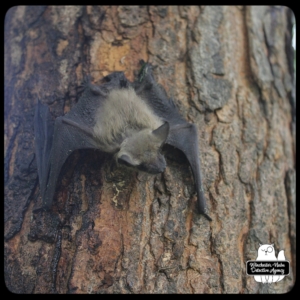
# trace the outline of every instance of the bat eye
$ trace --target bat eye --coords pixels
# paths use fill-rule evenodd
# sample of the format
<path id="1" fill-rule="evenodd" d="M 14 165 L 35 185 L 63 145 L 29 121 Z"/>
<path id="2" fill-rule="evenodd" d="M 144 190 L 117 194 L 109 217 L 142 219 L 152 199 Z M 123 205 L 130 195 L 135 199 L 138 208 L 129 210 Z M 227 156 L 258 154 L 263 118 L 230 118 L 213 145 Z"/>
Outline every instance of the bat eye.
<path id="1" fill-rule="evenodd" d="M 274 250 L 273 249 L 272 247 L 268 247 L 267 249 L 268 253 L 270 253 Z"/>

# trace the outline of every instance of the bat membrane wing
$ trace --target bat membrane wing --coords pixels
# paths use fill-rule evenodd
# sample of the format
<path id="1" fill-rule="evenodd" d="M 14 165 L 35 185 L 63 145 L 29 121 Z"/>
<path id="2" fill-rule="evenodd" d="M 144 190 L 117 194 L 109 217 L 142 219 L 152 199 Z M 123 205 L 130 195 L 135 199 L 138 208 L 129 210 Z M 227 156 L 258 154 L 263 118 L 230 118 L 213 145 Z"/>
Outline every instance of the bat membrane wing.
<path id="1" fill-rule="evenodd" d="M 50 153 L 52 145 L 54 126 L 54 122 L 51 117 L 48 107 L 44 105 L 38 101 L 36 108 L 34 119 L 35 146 L 35 153 L 37 162 L 38 174 L 41 192 L 42 195 L 44 195 L 46 187 L 48 176 L 48 165 Z"/>
<path id="2" fill-rule="evenodd" d="M 204 191 L 202 183 L 202 179 L 200 163 L 199 156 L 198 139 L 196 126 L 193 124 L 187 123 L 183 125 L 182 124 L 175 126 L 171 127 L 169 135 L 166 143 L 173 146 L 177 148 L 183 152 L 187 158 L 190 164 L 195 182 L 197 194 L 197 201 L 198 209 L 199 213 L 204 215 L 208 220 L 212 220 L 207 213 L 206 203 L 204 195 Z"/>
<path id="3" fill-rule="evenodd" d="M 86 126 L 78 123 L 65 117 L 58 117 L 55 121 L 54 128 L 50 126 L 48 120 L 50 116 L 49 109 L 45 106 L 39 104 L 36 111 L 37 115 L 35 117 L 36 147 L 38 171 L 40 180 L 41 191 L 43 202 L 43 208 L 49 208 L 52 203 L 57 181 L 61 168 L 68 157 L 73 151 L 78 149 L 93 148 L 98 149 L 97 144 L 93 136 L 93 132 Z M 40 127 L 36 128 L 38 124 Z"/>
<path id="4" fill-rule="evenodd" d="M 160 117 L 163 121 L 168 122 L 170 126 L 169 133 L 166 143 L 175 147 L 182 151 L 187 158 L 190 164 L 196 185 L 198 209 L 199 213 L 204 215 L 208 220 L 212 220 L 207 214 L 206 202 L 205 200 L 200 168 L 199 153 L 197 131 L 195 125 L 187 122 L 182 118 L 173 102 L 167 95 L 164 89 L 155 82 L 150 65 L 146 63 L 144 64 L 137 80 L 134 84 L 135 89 L 137 94 L 141 96 L 153 110 L 156 115 Z"/>

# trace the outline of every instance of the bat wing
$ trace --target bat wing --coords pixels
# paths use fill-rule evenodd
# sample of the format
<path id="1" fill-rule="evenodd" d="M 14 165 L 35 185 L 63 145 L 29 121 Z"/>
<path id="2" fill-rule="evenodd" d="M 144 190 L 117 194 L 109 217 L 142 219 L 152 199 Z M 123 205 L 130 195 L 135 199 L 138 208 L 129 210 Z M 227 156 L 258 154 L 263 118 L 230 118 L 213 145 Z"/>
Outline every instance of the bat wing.
<path id="1" fill-rule="evenodd" d="M 197 130 L 195 125 L 190 123 L 185 123 L 187 124 L 182 124 L 171 126 L 169 134 L 166 143 L 171 145 L 179 149 L 184 153 L 188 160 L 190 164 L 195 182 L 196 189 L 197 193 L 197 201 L 198 209 L 199 213 L 204 215 L 208 220 L 212 220 L 207 213 L 206 201 L 205 201 L 203 185 L 202 184 L 201 168 L 200 166 L 198 142 Z"/>
<path id="2" fill-rule="evenodd" d="M 50 113 L 48 107 L 38 102 L 35 118 L 35 137 L 37 162 L 40 186 L 43 203 L 42 208 L 49 209 L 52 203 L 57 181 L 61 168 L 68 157 L 74 150 L 86 148 L 97 148 L 96 142 L 93 136 L 93 131 L 86 126 L 68 118 L 67 116 L 59 117 L 55 120 L 54 126 L 50 119 Z"/>
<path id="3" fill-rule="evenodd" d="M 44 195 L 47 183 L 47 167 L 53 140 L 54 123 L 55 122 L 51 120 L 51 116 L 48 107 L 42 104 L 38 101 L 35 112 L 34 121 L 35 145 L 35 153 L 37 162 L 38 174 L 40 186 L 41 194 Z"/>
<path id="4" fill-rule="evenodd" d="M 183 119 L 177 110 L 173 101 L 169 99 L 164 89 L 156 83 L 152 74 L 151 66 L 148 64 L 144 64 L 140 72 L 138 80 L 133 84 L 137 94 L 141 96 L 161 119 L 168 122 L 170 126 L 169 136 L 166 141 L 166 143 L 175 147 L 182 151 L 187 158 L 190 164 L 196 185 L 198 209 L 199 213 L 204 215 L 209 220 L 211 220 L 207 213 L 206 203 L 204 195 L 204 191 L 202 183 L 201 172 L 199 157 L 199 152 L 197 130 L 195 125 L 187 122 Z"/>

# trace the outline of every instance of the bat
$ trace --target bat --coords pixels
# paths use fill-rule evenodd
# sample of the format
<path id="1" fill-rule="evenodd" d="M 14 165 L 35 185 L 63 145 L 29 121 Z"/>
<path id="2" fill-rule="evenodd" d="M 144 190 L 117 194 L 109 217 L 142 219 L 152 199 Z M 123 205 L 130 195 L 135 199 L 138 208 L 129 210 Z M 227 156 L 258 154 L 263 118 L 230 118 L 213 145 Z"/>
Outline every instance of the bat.
<path id="1" fill-rule="evenodd" d="M 43 209 L 49 209 L 52 204 L 58 177 L 65 161 L 74 150 L 90 148 L 113 154 L 117 164 L 122 164 L 128 167 L 152 174 L 162 173 L 166 167 L 165 157 L 161 153 L 162 145 L 167 144 L 179 149 L 184 153 L 191 167 L 196 187 L 198 212 L 211 221 L 207 210 L 201 176 L 197 130 L 195 125 L 187 122 L 179 113 L 172 99 L 168 97 L 166 92 L 162 86 L 156 83 L 152 73 L 151 65 L 142 61 L 143 65 L 137 79 L 133 82 L 128 81 L 123 72 L 114 72 L 103 78 L 100 86 L 91 83 L 90 77 L 86 77 L 83 83 L 83 92 L 76 105 L 66 114 L 57 118 L 53 124 L 49 108 L 38 101 L 34 117 L 35 145 L 39 182 Z"/>

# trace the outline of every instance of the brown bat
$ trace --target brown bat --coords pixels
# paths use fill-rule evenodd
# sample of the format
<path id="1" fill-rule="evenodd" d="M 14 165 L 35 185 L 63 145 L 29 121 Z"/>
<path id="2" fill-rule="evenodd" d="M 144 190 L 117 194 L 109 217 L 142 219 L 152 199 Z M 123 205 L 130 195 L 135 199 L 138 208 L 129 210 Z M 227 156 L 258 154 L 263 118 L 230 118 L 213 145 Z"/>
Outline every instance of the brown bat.
<path id="1" fill-rule="evenodd" d="M 210 220 L 207 211 L 202 183 L 199 157 L 198 140 L 196 126 L 184 120 L 179 113 L 173 101 L 167 95 L 165 91 L 153 78 L 151 67 L 148 63 L 144 63 L 136 81 L 132 83 L 127 80 L 123 72 L 115 72 L 102 79 L 106 82 L 99 86 L 92 84 L 88 77 L 84 83 L 84 90 L 77 104 L 66 115 L 58 117 L 53 125 L 48 107 L 38 102 L 35 115 L 35 130 L 36 154 L 41 194 L 43 201 L 43 208 L 49 208 L 52 203 L 59 174 L 62 167 L 68 156 L 76 149 L 93 148 L 105 152 L 114 154 L 116 162 L 152 174 L 163 172 L 166 166 L 166 161 L 160 150 L 165 143 L 174 146 L 183 152 L 189 161 L 195 181 L 197 196 L 198 212 Z"/>

